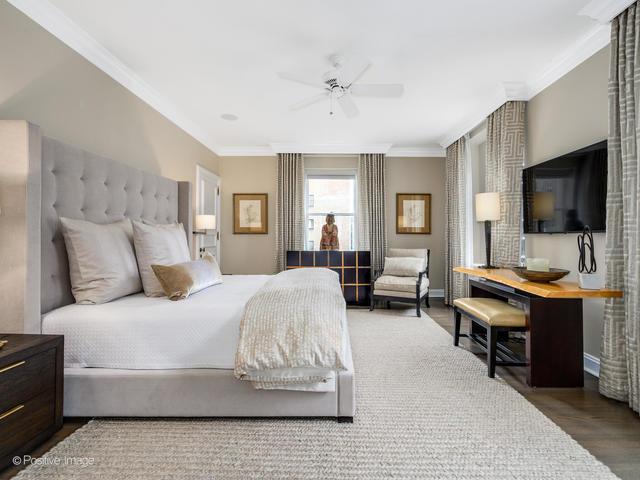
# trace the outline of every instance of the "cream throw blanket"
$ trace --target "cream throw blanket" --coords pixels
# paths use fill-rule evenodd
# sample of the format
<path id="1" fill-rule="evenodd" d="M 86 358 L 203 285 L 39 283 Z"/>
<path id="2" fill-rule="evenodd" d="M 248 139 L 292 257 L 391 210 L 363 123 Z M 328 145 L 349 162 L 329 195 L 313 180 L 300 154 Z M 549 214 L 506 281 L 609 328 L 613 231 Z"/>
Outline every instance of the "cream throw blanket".
<path id="1" fill-rule="evenodd" d="M 328 269 L 316 268 L 302 268 L 282 272 L 276 275 L 251 297 L 246 306 L 240 325 L 240 333 L 235 362 L 235 376 L 239 379 L 253 382 L 255 389 L 284 389 L 298 385 L 315 384 L 328 381 L 336 371 L 344 370 L 344 337 L 346 325 L 346 307 L 339 282 L 338 274 Z"/>

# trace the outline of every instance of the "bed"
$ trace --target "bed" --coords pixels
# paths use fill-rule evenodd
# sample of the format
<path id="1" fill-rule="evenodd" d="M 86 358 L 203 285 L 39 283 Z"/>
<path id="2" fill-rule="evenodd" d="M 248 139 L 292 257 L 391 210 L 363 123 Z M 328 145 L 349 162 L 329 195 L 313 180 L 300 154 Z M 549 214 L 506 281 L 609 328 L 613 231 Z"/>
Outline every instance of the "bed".
<path id="1" fill-rule="evenodd" d="M 166 298 L 149 298 L 141 294 L 132 295 L 101 305 L 75 305 L 70 287 L 66 250 L 60 229 L 60 216 L 105 223 L 127 218 L 162 223 L 181 222 L 191 242 L 191 185 L 187 182 L 179 182 L 140 171 L 49 138 L 43 137 L 32 141 L 41 145 L 41 152 L 32 162 L 32 178 L 39 188 L 30 189 L 30 202 L 40 201 L 41 211 L 37 219 L 29 219 L 31 231 L 39 231 L 39 245 L 34 245 L 34 251 L 40 251 L 38 309 L 38 318 L 26 319 L 26 324 L 38 324 L 38 332 L 65 334 L 65 367 L 64 416 L 220 417 L 333 417 L 350 422 L 355 410 L 353 365 L 347 328 L 344 332 L 346 371 L 336 372 L 332 382 L 317 391 L 255 390 L 250 383 L 237 380 L 233 374 L 233 361 L 238 335 L 238 327 L 244 304 L 270 276 L 225 276 L 223 284 L 211 287 L 182 302 L 172 302 Z M 39 135 L 39 129 L 33 128 L 34 135 Z"/>

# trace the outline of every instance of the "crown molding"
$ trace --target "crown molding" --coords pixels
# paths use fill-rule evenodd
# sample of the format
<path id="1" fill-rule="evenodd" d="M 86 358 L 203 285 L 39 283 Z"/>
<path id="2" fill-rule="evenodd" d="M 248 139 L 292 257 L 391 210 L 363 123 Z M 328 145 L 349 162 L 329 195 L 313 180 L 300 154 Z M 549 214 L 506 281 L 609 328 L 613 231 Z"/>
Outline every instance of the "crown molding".
<path id="1" fill-rule="evenodd" d="M 385 153 L 387 157 L 445 157 L 445 150 L 439 146 L 417 147 L 394 147 L 390 144 L 362 144 L 358 145 L 336 144 L 310 144 L 288 143 L 274 143 L 267 146 L 255 146 L 251 147 L 235 146 L 224 146 L 218 147 L 218 155 L 222 157 L 245 156 L 275 156 L 279 153 L 302 153 L 312 155 L 356 155 L 362 153 Z"/>
<path id="2" fill-rule="evenodd" d="M 504 82 L 473 111 L 468 114 L 465 121 L 459 123 L 446 135 L 440 140 L 440 145 L 445 148 L 477 126 L 498 108 L 508 101 L 522 100 L 527 101 L 555 82 L 610 43 L 610 23 L 595 25 L 589 32 L 579 39 L 569 48 L 551 61 L 538 77 L 526 82 Z"/>
<path id="3" fill-rule="evenodd" d="M 504 104 L 507 100 L 504 88 L 497 86 L 493 94 L 489 95 L 479 104 L 477 108 L 468 114 L 463 121 L 458 123 L 450 132 L 441 139 L 440 143 L 441 147 L 445 149 L 454 142 L 469 132 L 483 121 L 491 113 Z"/>
<path id="4" fill-rule="evenodd" d="M 382 153 L 386 154 L 393 145 L 389 143 L 379 144 L 321 144 L 287 143 L 271 143 L 270 146 L 274 152 L 281 153 L 297 153 L 320 154 L 349 154 L 372 153 Z"/>
<path id="5" fill-rule="evenodd" d="M 606 46 L 610 43 L 610 24 L 598 25 L 581 38 L 569 49 L 559 56 L 554 59 L 540 75 L 529 83 L 529 100 L 549 86 Z"/>
<path id="6" fill-rule="evenodd" d="M 62 12 L 47 0 L 8 0 L 9 3 L 116 81 L 216 154 L 218 149 L 206 131 L 176 108 L 108 50 Z"/>
<path id="7" fill-rule="evenodd" d="M 581 9 L 578 15 L 587 16 L 603 24 L 609 23 L 614 18 L 636 1 L 634 0 L 591 0 L 586 6 Z"/>
<path id="8" fill-rule="evenodd" d="M 386 156 L 389 157 L 445 157 L 446 155 L 445 151 L 442 147 L 438 146 L 433 146 L 431 147 L 417 147 L 413 148 L 409 147 L 392 147 L 387 151 Z"/>
<path id="9" fill-rule="evenodd" d="M 442 156 L 446 147 L 475 127 L 508 100 L 528 100 L 547 87 L 608 44 L 610 40 L 610 20 L 632 4 L 634 0 L 593 0 L 578 13 L 600 22 L 566 51 L 550 63 L 540 76 L 528 82 L 505 82 L 497 87 L 494 94 L 487 96 L 483 101 L 446 135 L 439 141 L 441 148 L 392 148 L 392 144 L 338 145 L 316 145 L 277 143 L 259 147 L 219 147 L 205 130 L 163 97 L 140 77 L 48 0 L 8 0 L 9 3 L 123 86 L 217 155 L 224 156 L 274 156 L 277 152 L 288 153 L 345 154 L 370 153 L 384 153 L 390 156 Z"/>
<path id="10" fill-rule="evenodd" d="M 269 146 L 222 146 L 218 148 L 217 154 L 222 157 L 244 156 L 249 157 L 255 157 L 259 156 L 270 157 L 276 156 L 278 154 Z"/>
<path id="11" fill-rule="evenodd" d="M 516 81 L 506 81 L 501 83 L 501 87 L 504 94 L 505 101 L 513 101 L 528 100 L 530 97 L 530 91 L 529 87 L 526 82 Z"/>

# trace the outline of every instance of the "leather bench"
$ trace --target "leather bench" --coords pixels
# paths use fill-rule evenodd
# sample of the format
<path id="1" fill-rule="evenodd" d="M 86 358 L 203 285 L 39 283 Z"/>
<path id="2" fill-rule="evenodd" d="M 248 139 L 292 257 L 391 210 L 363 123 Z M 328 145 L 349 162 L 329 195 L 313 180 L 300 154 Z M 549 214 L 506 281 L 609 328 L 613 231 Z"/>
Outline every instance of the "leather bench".
<path id="1" fill-rule="evenodd" d="M 527 331 L 525 312 L 499 299 L 491 298 L 474 297 L 454 299 L 454 318 L 455 322 L 454 335 L 454 346 L 459 346 L 459 337 L 466 337 L 479 344 L 487 351 L 488 359 L 488 377 L 494 378 L 496 365 L 507 366 L 526 366 L 526 362 L 504 346 L 498 343 L 498 336 L 499 332 L 522 331 Z M 486 329 L 486 340 L 474 333 L 460 334 L 461 319 L 463 315 L 471 320 L 474 324 L 480 325 Z"/>

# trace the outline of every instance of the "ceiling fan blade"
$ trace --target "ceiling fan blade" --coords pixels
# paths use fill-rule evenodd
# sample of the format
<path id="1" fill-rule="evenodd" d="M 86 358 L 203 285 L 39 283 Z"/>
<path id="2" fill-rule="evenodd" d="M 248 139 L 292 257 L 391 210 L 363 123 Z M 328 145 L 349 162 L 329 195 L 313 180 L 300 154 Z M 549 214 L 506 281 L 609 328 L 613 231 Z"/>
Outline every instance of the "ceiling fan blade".
<path id="1" fill-rule="evenodd" d="M 297 75 L 284 72 L 278 72 L 278 76 L 282 79 L 309 86 L 321 88 L 325 89 L 326 85 L 318 81 L 309 80 L 304 78 Z"/>
<path id="2" fill-rule="evenodd" d="M 329 98 L 329 92 L 323 92 L 323 93 L 310 97 L 294 104 L 289 107 L 292 111 L 299 110 L 313 104 Z"/>
<path id="3" fill-rule="evenodd" d="M 359 110 L 353 101 L 349 93 L 346 93 L 341 96 L 337 98 L 337 100 L 341 107 L 347 118 L 352 118 L 358 116 Z"/>
<path id="4" fill-rule="evenodd" d="M 401 97 L 404 91 L 404 86 L 401 84 L 355 84 L 350 87 L 350 91 L 353 95 L 358 96 L 381 97 Z"/>
<path id="5" fill-rule="evenodd" d="M 340 66 L 340 84 L 344 87 L 348 87 L 358 81 L 370 67 L 371 63 L 367 60 L 363 58 L 349 58 L 347 62 L 344 65 Z"/>

